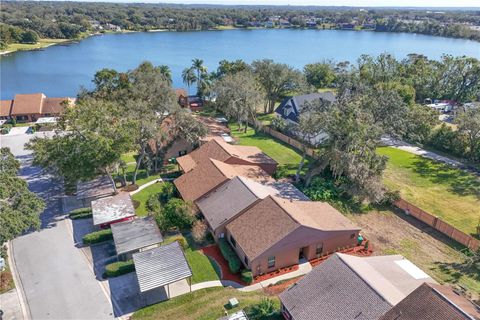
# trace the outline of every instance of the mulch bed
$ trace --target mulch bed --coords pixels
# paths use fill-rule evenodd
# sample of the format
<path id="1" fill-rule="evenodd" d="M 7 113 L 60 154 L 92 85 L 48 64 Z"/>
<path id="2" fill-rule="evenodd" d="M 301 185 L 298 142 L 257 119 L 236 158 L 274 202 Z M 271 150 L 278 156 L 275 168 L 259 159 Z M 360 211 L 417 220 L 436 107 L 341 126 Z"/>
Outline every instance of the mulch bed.
<path id="1" fill-rule="evenodd" d="M 249 284 L 244 282 L 241 278 L 239 274 L 235 274 L 231 272 L 228 266 L 228 263 L 222 255 L 218 245 L 215 244 L 199 249 L 206 255 L 215 261 L 221 270 L 221 280 L 227 280 L 234 281 L 245 286 Z"/>
<path id="2" fill-rule="evenodd" d="M 281 282 L 280 284 L 269 285 L 269 286 L 263 289 L 264 293 L 268 295 L 278 295 L 284 291 L 292 285 L 297 282 L 303 278 L 303 276 L 299 276 L 294 278 L 282 281 Z"/>
<path id="3" fill-rule="evenodd" d="M 282 268 L 272 272 L 261 275 L 254 277 L 254 279 L 253 283 L 257 283 L 288 273 L 295 271 L 299 269 L 299 266 L 297 265 L 293 265 L 293 266 Z"/>
<path id="4" fill-rule="evenodd" d="M 320 264 L 330 257 L 332 254 L 337 253 L 342 253 L 351 255 L 364 257 L 371 256 L 373 252 L 372 248 L 371 250 L 371 244 L 368 250 L 365 250 L 364 246 L 360 245 L 352 248 L 350 248 L 332 253 L 321 257 L 320 258 L 316 258 L 309 261 L 312 266 L 313 267 L 314 267 Z"/>

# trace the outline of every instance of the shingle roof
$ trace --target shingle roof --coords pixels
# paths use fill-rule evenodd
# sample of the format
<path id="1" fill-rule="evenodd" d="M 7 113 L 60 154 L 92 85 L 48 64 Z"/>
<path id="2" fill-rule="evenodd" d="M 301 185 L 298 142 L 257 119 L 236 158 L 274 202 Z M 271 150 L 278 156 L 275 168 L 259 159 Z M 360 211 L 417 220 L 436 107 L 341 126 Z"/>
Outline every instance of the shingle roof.
<path id="1" fill-rule="evenodd" d="M 330 91 L 325 92 L 314 93 L 303 95 L 286 98 L 279 106 L 274 112 L 278 114 L 283 118 L 290 120 L 294 122 L 298 122 L 299 120 L 298 118 L 306 102 L 310 102 L 324 100 L 324 101 L 333 102 L 335 99 L 335 95 Z"/>
<path id="2" fill-rule="evenodd" d="M 198 201 L 197 200 L 197 205 L 213 230 L 216 229 L 234 217 L 243 210 L 257 201 L 275 192 L 273 188 L 265 186 L 257 182 L 241 177 L 234 177 L 234 178 L 217 188 L 217 189 Z"/>
<path id="3" fill-rule="evenodd" d="M 458 295 L 449 288 L 440 285 L 424 283 L 415 290 L 380 318 L 380 320 L 415 320 L 419 319 L 426 320 L 463 320 L 480 319 L 480 313 L 472 303 L 465 298 Z"/>
<path id="4" fill-rule="evenodd" d="M 153 245 L 163 242 L 163 238 L 155 220 L 151 217 L 146 217 L 144 218 L 140 218 L 129 221 L 114 224 L 111 226 L 112 232 L 117 254 L 118 255 L 134 251 Z"/>
<path id="5" fill-rule="evenodd" d="M 94 226 L 100 225 L 135 216 L 135 210 L 132 203 L 131 198 L 129 193 L 125 192 L 122 192 L 118 194 L 113 196 L 107 197 L 92 201 L 91 205 L 92 209 L 93 221 Z"/>
<path id="6" fill-rule="evenodd" d="M 0 103 L 0 116 L 5 116 L 3 117 L 10 116 L 12 105 L 13 107 L 13 100 L 1 100 Z"/>
<path id="7" fill-rule="evenodd" d="M 334 255 L 317 267 L 316 267 L 302 279 L 291 287 L 280 294 L 280 300 L 295 320 L 318 320 L 345 319 L 367 320 L 376 319 L 389 310 L 391 306 L 341 260 L 337 255 Z"/>
<path id="8" fill-rule="evenodd" d="M 141 293 L 142 292 L 164 286 L 169 284 L 192 276 L 192 273 L 184 254 L 178 242 L 178 241 L 149 250 L 134 254 L 133 257 L 135 268 Z"/>
<path id="9" fill-rule="evenodd" d="M 43 100 L 46 96 L 41 93 L 36 93 L 34 94 L 19 94 L 15 95 L 14 100 L 12 111 L 12 114 L 18 115 L 27 114 L 40 114 L 42 109 Z"/>
<path id="10" fill-rule="evenodd" d="M 108 176 L 100 176 L 92 180 L 84 182 L 79 182 L 77 185 L 77 190 L 76 195 L 77 199 L 98 198 L 108 196 L 114 194 L 114 190 L 111 182 Z"/>
<path id="11" fill-rule="evenodd" d="M 326 203 L 310 201 L 283 199 L 276 195 L 270 195 L 246 210 L 238 217 L 226 226 L 247 256 L 252 260 L 259 256 L 267 250 L 291 234 L 300 227 L 305 227 L 317 230 L 326 231 L 351 231 L 360 229 L 332 207 Z"/>

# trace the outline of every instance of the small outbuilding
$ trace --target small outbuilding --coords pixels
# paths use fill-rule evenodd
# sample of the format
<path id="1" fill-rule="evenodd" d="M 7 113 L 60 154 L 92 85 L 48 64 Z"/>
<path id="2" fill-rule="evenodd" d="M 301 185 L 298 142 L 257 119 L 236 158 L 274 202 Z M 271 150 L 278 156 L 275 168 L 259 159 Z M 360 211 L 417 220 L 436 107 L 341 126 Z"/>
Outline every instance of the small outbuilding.
<path id="1" fill-rule="evenodd" d="M 111 226 L 114 241 L 117 254 L 119 260 L 127 260 L 131 259 L 133 254 L 135 253 L 144 251 L 158 247 L 163 240 L 163 238 L 155 220 L 151 217 L 147 217 L 143 218 L 140 218 L 124 222 L 116 223 Z"/>
<path id="2" fill-rule="evenodd" d="M 112 182 L 108 176 L 101 176 L 89 181 L 82 181 L 77 184 L 77 188 L 76 197 L 78 201 L 82 201 L 84 207 L 89 206 L 92 201 L 98 199 L 105 197 L 114 195 L 115 191 L 113 187 Z"/>
<path id="3" fill-rule="evenodd" d="M 93 225 L 96 227 L 104 228 L 108 227 L 112 224 L 119 222 L 131 220 L 135 217 L 135 210 L 129 193 L 123 192 L 113 196 L 107 197 L 92 201 L 91 204 L 93 219 Z"/>
<path id="4" fill-rule="evenodd" d="M 185 293 L 191 291 L 191 280 L 192 272 L 184 253 L 179 243 L 176 240 L 175 242 L 145 251 L 133 254 L 133 259 L 139 286 L 141 294 L 149 291 L 163 287 L 165 287 L 167 299 L 169 299 L 173 296 L 178 295 L 177 293 L 171 293 L 170 288 L 172 285 L 177 290 L 184 290 L 180 293 Z M 185 286 L 189 286 L 186 292 L 185 291 Z"/>

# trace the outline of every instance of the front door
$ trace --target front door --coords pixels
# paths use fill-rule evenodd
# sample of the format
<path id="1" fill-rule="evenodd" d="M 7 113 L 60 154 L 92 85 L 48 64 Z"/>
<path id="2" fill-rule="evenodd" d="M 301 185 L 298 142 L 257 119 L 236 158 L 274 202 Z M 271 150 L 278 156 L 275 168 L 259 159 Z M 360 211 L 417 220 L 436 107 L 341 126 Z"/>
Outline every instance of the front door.
<path id="1" fill-rule="evenodd" d="M 304 259 L 305 257 L 306 252 L 307 248 L 306 247 L 302 247 L 299 251 L 299 260 Z"/>

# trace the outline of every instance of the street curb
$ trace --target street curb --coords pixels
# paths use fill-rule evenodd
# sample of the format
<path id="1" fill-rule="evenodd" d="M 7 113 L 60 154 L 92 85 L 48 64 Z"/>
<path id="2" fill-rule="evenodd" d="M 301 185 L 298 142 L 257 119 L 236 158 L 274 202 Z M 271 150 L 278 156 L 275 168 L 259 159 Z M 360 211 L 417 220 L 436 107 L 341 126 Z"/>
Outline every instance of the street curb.
<path id="1" fill-rule="evenodd" d="M 15 261 L 13 257 L 14 251 L 12 244 L 11 246 L 11 241 L 7 241 L 7 248 L 8 261 L 10 269 L 14 282 L 19 302 L 21 307 L 22 313 L 24 319 L 32 319 L 30 309 L 28 302 L 25 297 L 26 297 L 21 279 L 16 271 L 16 266 Z"/>

